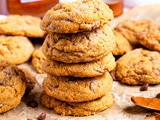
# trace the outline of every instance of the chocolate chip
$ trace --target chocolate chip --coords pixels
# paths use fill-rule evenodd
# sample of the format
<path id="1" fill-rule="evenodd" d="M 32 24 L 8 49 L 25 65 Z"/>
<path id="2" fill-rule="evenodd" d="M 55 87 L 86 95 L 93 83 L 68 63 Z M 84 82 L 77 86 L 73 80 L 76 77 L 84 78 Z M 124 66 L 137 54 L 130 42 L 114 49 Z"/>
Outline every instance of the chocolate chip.
<path id="1" fill-rule="evenodd" d="M 27 104 L 28 106 L 33 107 L 33 108 L 38 107 L 38 102 L 34 100 L 30 100 Z"/>
<path id="2" fill-rule="evenodd" d="M 37 119 L 40 120 L 45 120 L 46 116 L 46 113 L 41 113 L 38 117 Z"/>
<path id="3" fill-rule="evenodd" d="M 116 79 L 115 74 L 111 72 L 110 74 L 113 80 L 116 81 Z"/>
<path id="4" fill-rule="evenodd" d="M 160 99 L 160 94 L 159 92 L 156 96 L 156 98 Z"/>
<path id="5" fill-rule="evenodd" d="M 147 83 L 145 83 L 141 86 L 140 91 L 144 91 L 148 90 L 148 88 L 149 84 Z"/>
<path id="6" fill-rule="evenodd" d="M 27 118 L 29 119 L 26 120 L 33 120 L 31 119 Z"/>

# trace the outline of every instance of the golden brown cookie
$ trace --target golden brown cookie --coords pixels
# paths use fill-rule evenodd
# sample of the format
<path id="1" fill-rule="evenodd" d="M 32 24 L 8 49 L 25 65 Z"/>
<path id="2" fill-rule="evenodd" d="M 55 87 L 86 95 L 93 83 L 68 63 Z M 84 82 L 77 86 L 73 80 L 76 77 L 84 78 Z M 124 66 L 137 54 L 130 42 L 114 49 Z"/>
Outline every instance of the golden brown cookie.
<path id="1" fill-rule="evenodd" d="M 102 75 L 107 71 L 110 71 L 114 69 L 116 65 L 115 60 L 115 59 L 112 54 L 113 53 L 108 53 L 110 54 L 98 60 L 91 62 L 85 63 L 69 64 L 64 63 L 55 61 L 46 60 L 44 63 L 43 68 L 46 73 L 49 74 L 57 76 L 66 76 L 83 77 L 93 77 L 97 76 Z"/>
<path id="2" fill-rule="evenodd" d="M 33 44 L 31 43 L 27 37 L 17 36 L 13 37 L 15 36 L 0 36 L 0 60 L 5 60 L 10 62 L 14 64 L 20 64 L 25 62 L 28 61 L 32 54 L 34 50 Z"/>
<path id="3" fill-rule="evenodd" d="M 95 29 L 105 24 L 110 20 L 113 19 L 113 13 L 109 7 L 103 2 L 100 0 L 82 0 L 84 1 L 80 1 L 67 4 L 68 3 L 62 3 L 57 5 L 48 11 L 43 18 L 42 22 L 41 23 L 41 28 L 46 31 L 50 32 L 61 33 L 75 33 L 84 31 L 91 30 Z"/>
<path id="4" fill-rule="evenodd" d="M 107 71 L 104 75 L 96 77 L 88 78 L 82 78 L 68 77 L 64 77 L 48 76 L 43 82 L 43 88 L 46 93 L 51 96 L 60 100 L 68 102 L 81 102 L 93 100 L 98 98 L 102 96 L 112 88 L 112 85 L 113 81 L 109 73 Z"/>
<path id="5" fill-rule="evenodd" d="M 71 103 L 63 102 L 59 100 L 55 99 L 54 98 L 49 96 L 44 92 L 41 95 L 40 100 L 42 104 L 43 105 L 48 108 L 50 109 L 54 109 L 58 114 L 68 116 L 68 115 L 79 116 L 87 116 L 92 115 L 96 113 L 104 110 L 107 109 L 112 106 L 114 100 L 113 95 L 109 92 L 105 94 L 107 95 L 102 96 L 102 97 L 92 101 L 87 102 L 75 103 Z"/>
<path id="6" fill-rule="evenodd" d="M 32 55 L 32 64 L 37 71 L 37 72 L 41 74 L 45 72 L 42 70 L 42 68 L 43 64 L 46 58 L 43 53 L 41 47 L 40 48 L 34 51 Z"/>
<path id="7" fill-rule="evenodd" d="M 85 32 L 74 34 L 55 34 L 57 33 L 49 34 L 47 37 L 42 47 L 42 50 L 44 54 L 48 59 L 62 62 L 67 63 L 71 63 L 88 62 L 96 60 L 101 58 L 105 56 L 111 52 L 115 47 L 115 37 L 113 33 L 111 28 L 107 25 L 105 25 L 95 30 L 89 32 Z"/>
<path id="8" fill-rule="evenodd" d="M 7 35 L 23 36 L 32 37 L 44 37 L 45 33 L 45 32 L 40 29 L 40 25 L 41 19 L 36 17 L 24 15 L 25 16 L 15 15 L 9 15 L 11 16 L 7 16 L 5 19 L 1 19 L 0 22 L 0 34 Z"/>
<path id="9" fill-rule="evenodd" d="M 128 41 L 123 35 L 116 31 L 114 31 L 115 36 L 116 40 L 116 45 L 115 49 L 113 49 L 112 53 L 115 57 L 116 56 L 122 55 L 132 50 L 132 46 L 131 45 Z"/>
<path id="10" fill-rule="evenodd" d="M 160 53 L 152 51 L 141 49 L 136 49 L 130 52 L 129 52 L 120 58 L 117 62 L 116 71 L 115 70 L 117 80 L 119 80 L 124 83 L 132 85 L 138 85 L 146 83 L 151 84 L 159 84 L 160 82 Z"/>
<path id="11" fill-rule="evenodd" d="M 0 113 L 6 112 L 7 111 L 18 105 L 25 91 L 26 87 L 26 83 L 24 75 L 22 71 L 20 70 L 14 65 L 5 61 L 0 61 L 0 107 L 1 105 L 0 109 Z"/>
<path id="12" fill-rule="evenodd" d="M 152 21 L 148 20 L 144 20 L 140 21 L 136 20 L 138 21 L 134 20 L 124 20 L 124 21 L 119 23 L 116 27 L 115 30 L 116 30 L 122 34 L 133 46 L 136 46 L 137 45 L 137 41 L 138 41 L 136 36 L 137 32 L 138 32 L 144 29 L 152 23 Z"/>
<path id="13" fill-rule="evenodd" d="M 137 38 L 139 39 L 138 42 L 139 43 L 145 47 L 151 50 L 154 50 L 160 52 L 160 25 L 156 24 L 151 24 L 151 25 L 147 27 L 143 30 L 138 33 L 137 34 Z"/>

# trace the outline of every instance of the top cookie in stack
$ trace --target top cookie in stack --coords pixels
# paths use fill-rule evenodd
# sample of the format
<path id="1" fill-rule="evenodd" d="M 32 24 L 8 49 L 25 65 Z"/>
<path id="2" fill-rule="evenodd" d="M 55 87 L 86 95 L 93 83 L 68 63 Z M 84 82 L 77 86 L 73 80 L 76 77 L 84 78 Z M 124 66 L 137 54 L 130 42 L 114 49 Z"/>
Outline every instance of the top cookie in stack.
<path id="1" fill-rule="evenodd" d="M 59 4 L 47 12 L 43 18 L 42 22 L 41 23 L 41 28 L 45 31 L 55 33 L 76 33 L 84 31 L 89 31 L 97 28 L 103 26 L 103 25 L 108 23 L 109 20 L 113 19 L 113 13 L 109 7 L 100 0 L 82 0 L 84 1 L 80 1 L 69 4 Z"/>
<path id="2" fill-rule="evenodd" d="M 113 102 L 113 97 L 110 92 L 112 85 L 113 81 L 111 77 L 108 72 L 115 68 L 115 59 L 111 52 L 115 46 L 115 37 L 113 32 L 108 23 L 109 20 L 113 19 L 113 14 L 107 5 L 100 0 L 85 0 L 67 4 L 59 4 L 47 12 L 43 19 L 41 23 L 41 28 L 49 33 L 48 34 L 42 46 L 42 50 L 47 59 L 46 60 L 43 66 L 44 71 L 48 74 L 48 77 L 44 80 L 43 85 L 44 92 L 41 96 L 41 103 L 48 108 L 53 109 L 58 113 L 64 115 L 71 115 L 82 116 L 94 114 L 107 108 L 111 106 Z M 93 107 L 89 107 L 84 109 L 82 103 Z M 102 98 L 108 98 L 105 100 Z M 95 108 L 93 111 L 94 106 Z"/>

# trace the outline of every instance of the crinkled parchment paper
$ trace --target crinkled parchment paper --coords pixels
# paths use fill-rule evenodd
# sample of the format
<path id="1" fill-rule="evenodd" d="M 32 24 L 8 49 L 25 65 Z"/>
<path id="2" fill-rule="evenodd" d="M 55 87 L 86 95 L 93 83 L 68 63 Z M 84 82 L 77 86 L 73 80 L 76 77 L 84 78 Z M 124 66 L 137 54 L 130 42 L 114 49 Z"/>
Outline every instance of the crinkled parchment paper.
<path id="1" fill-rule="evenodd" d="M 160 85 L 154 86 L 150 86 L 148 90 L 149 91 L 140 92 L 139 90 L 140 86 L 129 86 L 122 84 L 118 82 L 114 82 L 112 90 L 112 94 L 113 93 L 115 98 L 115 102 L 113 106 L 109 109 L 92 116 L 86 117 L 79 117 L 65 116 L 61 116 L 57 114 L 52 110 L 47 109 L 42 106 L 41 107 L 40 103 L 38 108 L 33 108 L 26 106 L 25 102 L 23 101 L 26 101 L 26 98 L 23 98 L 22 102 L 15 108 L 6 113 L 0 115 L 0 120 L 27 120 L 27 118 L 32 118 L 30 119 L 36 120 L 37 116 L 39 116 L 40 113 L 44 112 L 48 113 L 47 114 L 46 120 L 144 120 L 147 113 L 147 111 L 134 105 L 131 101 L 129 97 L 134 96 L 155 97 L 158 92 L 160 92 Z M 150 5 L 148 6 L 140 7 L 133 9 L 129 11 L 123 15 L 121 17 L 117 18 L 111 22 L 111 25 L 114 26 L 118 23 L 117 22 L 121 21 L 125 19 L 141 19 L 139 20 L 146 19 L 151 19 L 155 21 L 160 23 L 160 5 Z M 32 92 L 29 98 L 34 98 L 38 100 L 40 94 L 42 90 L 41 85 L 42 82 L 46 75 L 42 74 L 37 74 L 32 70 L 32 66 L 28 65 L 29 64 L 25 64 L 20 67 L 25 67 L 33 72 L 37 79 L 38 83 L 35 88 Z M 148 118 L 147 120 L 150 119 L 154 119 L 152 118 Z"/>

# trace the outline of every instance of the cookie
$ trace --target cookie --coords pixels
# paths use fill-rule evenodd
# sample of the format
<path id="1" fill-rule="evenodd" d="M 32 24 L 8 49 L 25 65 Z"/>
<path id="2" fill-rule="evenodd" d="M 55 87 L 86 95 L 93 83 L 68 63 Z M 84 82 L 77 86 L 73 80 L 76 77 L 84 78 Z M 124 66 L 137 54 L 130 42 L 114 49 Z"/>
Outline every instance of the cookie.
<path id="1" fill-rule="evenodd" d="M 26 87 L 26 83 L 24 75 L 22 71 L 20 70 L 14 65 L 5 61 L 0 61 L 0 97 L 1 95 L 0 100 L 0 113 L 6 112 L 7 111 L 18 105 L 25 91 Z"/>
<path id="2" fill-rule="evenodd" d="M 17 36 L 13 37 L 15 36 L 0 36 L 0 60 L 6 60 L 14 64 L 20 64 L 25 62 L 29 60 L 34 50 L 33 44 L 31 43 L 27 37 Z"/>
<path id="3" fill-rule="evenodd" d="M 49 96 L 44 92 L 41 95 L 40 100 L 42 104 L 43 105 L 48 108 L 50 109 L 54 109 L 58 114 L 68 116 L 68 115 L 79 116 L 87 116 L 92 115 L 96 113 L 104 110 L 107 109 L 112 106 L 114 100 L 113 95 L 109 92 L 105 94 L 107 95 L 102 96 L 102 97 L 92 101 L 87 102 L 75 103 L 71 103 L 63 102 L 59 100 L 55 99 L 54 98 Z"/>
<path id="4" fill-rule="evenodd" d="M 46 60 L 44 63 L 43 68 L 46 73 L 49 74 L 57 76 L 66 76 L 83 77 L 95 77 L 101 75 L 103 75 L 106 71 L 110 71 L 114 69 L 116 65 L 115 60 L 115 59 L 112 54 L 113 53 L 108 53 L 110 54 L 98 60 L 92 62 L 86 63 L 69 64 L 64 63 L 55 61 Z"/>
<path id="5" fill-rule="evenodd" d="M 115 47 L 115 37 L 113 33 L 111 28 L 107 25 L 105 25 L 95 30 L 89 32 L 85 32 L 74 34 L 55 34 L 57 33 L 48 34 L 48 35 L 43 45 L 42 46 L 42 50 L 44 54 L 48 59 L 62 62 L 67 63 L 71 63 L 90 62 L 99 59 L 105 56 L 111 52 Z"/>
<path id="6" fill-rule="evenodd" d="M 130 52 L 129 52 L 120 58 L 117 62 L 116 71 L 115 70 L 117 80 L 119 80 L 124 83 L 132 85 L 140 85 L 145 83 L 152 84 L 159 84 L 160 82 L 160 53 L 152 51 L 141 49 L 136 49 Z"/>
<path id="7" fill-rule="evenodd" d="M 23 16 L 17 15 L 9 15 L 11 16 L 7 16 L 5 19 L 1 19 L 0 22 L 0 34 L 7 35 L 21 36 L 34 37 L 38 38 L 40 37 L 44 37 L 45 33 L 45 32 L 40 29 L 40 25 L 41 19 L 36 17 L 24 15 Z"/>
<path id="8" fill-rule="evenodd" d="M 42 69 L 43 64 L 46 58 L 43 53 L 41 47 L 40 48 L 34 51 L 32 55 L 32 62 L 31 60 L 32 64 L 38 73 L 43 74 L 41 73 L 45 73 L 44 72 Z"/>
<path id="9" fill-rule="evenodd" d="M 0 105 L 0 113 L 4 113 L 10 110 L 11 109 L 15 108 L 15 107 L 19 105 L 17 104 L 20 104 L 22 97 L 24 94 L 25 88 L 25 84 L 23 84 L 23 87 L 21 88 L 23 88 L 20 93 L 20 94 L 15 97 L 11 99 L 7 99 L 7 100 L 1 102 Z"/>
<path id="10" fill-rule="evenodd" d="M 132 50 L 132 46 L 131 45 L 128 41 L 123 35 L 116 31 L 114 31 L 115 36 L 116 40 L 116 46 L 114 50 L 113 48 L 112 54 L 115 56 L 120 56 Z"/>
<path id="11" fill-rule="evenodd" d="M 138 32 L 144 29 L 152 23 L 152 21 L 148 20 L 144 20 L 140 21 L 136 20 L 125 20 L 119 23 L 118 24 L 115 28 L 115 30 L 116 30 L 122 34 L 133 46 L 136 46 L 138 41 L 136 35 Z"/>
<path id="12" fill-rule="evenodd" d="M 97 28 L 105 24 L 110 20 L 113 19 L 113 13 L 111 9 L 103 2 L 100 0 L 82 0 L 84 1 L 80 1 L 67 4 L 68 3 L 62 3 L 57 5 L 48 11 L 43 18 L 41 22 L 41 27 L 44 31 L 58 33 L 75 33 L 85 31 L 89 31 Z"/>
<path id="13" fill-rule="evenodd" d="M 147 27 L 143 30 L 138 33 L 137 34 L 137 38 L 139 39 L 138 43 L 139 43 L 145 47 L 151 50 L 154 50 L 160 52 L 160 25 L 156 24 L 151 24 L 151 25 Z"/>
<path id="14" fill-rule="evenodd" d="M 102 96 L 112 88 L 112 85 L 113 81 L 109 73 L 107 71 L 104 75 L 96 77 L 88 78 L 82 78 L 68 77 L 64 77 L 48 76 L 43 82 L 43 88 L 44 90 L 48 95 L 53 97 L 62 101 L 71 102 L 81 102 L 93 100 L 98 98 Z"/>

